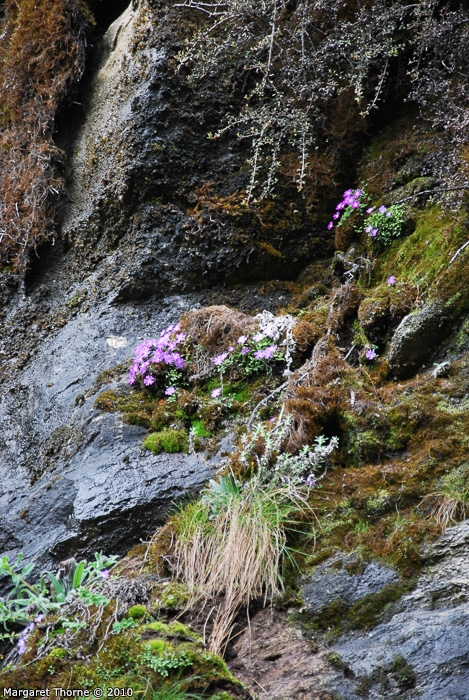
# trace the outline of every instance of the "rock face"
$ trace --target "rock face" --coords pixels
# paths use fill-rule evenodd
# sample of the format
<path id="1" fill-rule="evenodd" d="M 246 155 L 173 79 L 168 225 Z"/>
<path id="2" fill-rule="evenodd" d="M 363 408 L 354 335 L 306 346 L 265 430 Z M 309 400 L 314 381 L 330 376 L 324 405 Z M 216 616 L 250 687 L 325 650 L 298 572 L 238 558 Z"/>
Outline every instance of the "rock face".
<path id="1" fill-rule="evenodd" d="M 405 316 L 396 330 L 389 345 L 388 358 L 391 370 L 398 378 L 409 378 L 417 369 L 421 363 L 425 361 L 437 347 L 440 342 L 447 336 L 451 328 L 451 320 L 438 302 L 426 306 L 418 312 Z"/>
<path id="2" fill-rule="evenodd" d="M 185 494 L 201 488 L 213 469 L 205 460 L 186 455 L 151 455 L 141 451 L 142 429 L 123 425 L 118 416 L 103 416 L 93 409 L 96 376 L 103 370 L 128 361 L 137 342 L 175 321 L 183 311 L 209 300 L 208 288 L 216 282 L 236 277 L 243 264 L 243 276 L 269 276 L 276 267 L 283 272 L 300 264 L 296 249 L 289 244 L 287 258 L 263 252 L 232 227 L 212 223 L 190 211 L 194 188 L 235 171 L 240 155 L 235 146 L 221 149 L 208 144 L 207 133 L 220 116 L 207 107 L 213 95 L 194 95 L 176 79 L 171 58 L 182 40 L 179 11 L 160 5 L 155 10 L 144 2 L 134 3 L 111 26 L 96 49 L 93 66 L 80 98 L 84 104 L 63 117 L 58 141 L 69 154 L 67 201 L 61 215 L 61 239 L 41 249 L 21 295 L 5 287 L 1 292 L 0 330 L 1 386 L 0 399 L 0 552 L 12 555 L 22 550 L 26 559 L 35 558 L 48 567 L 75 551 L 82 556 L 98 548 L 109 554 L 123 552 L 162 522 L 169 506 Z"/>
<path id="3" fill-rule="evenodd" d="M 233 97 L 219 85 L 215 104 L 212 90 L 202 86 L 195 93 L 177 71 L 174 56 L 183 46 L 185 13 L 164 4 L 153 7 L 142 1 L 134 10 L 131 5 L 109 28 L 97 50 L 89 89 L 82 92 L 83 112 L 70 117 L 82 122 L 72 146 L 66 133 L 62 135 L 69 159 L 68 201 L 62 212 L 62 231 L 77 249 L 93 247 L 107 254 L 114 249 L 114 267 L 119 285 L 119 300 L 148 298 L 155 293 L 199 289 L 221 282 L 259 278 L 284 277 L 299 269 L 314 250 L 310 231 L 306 232 L 301 220 L 290 217 L 287 243 L 284 229 L 275 232 L 259 225 L 259 219 L 236 210 L 236 193 L 244 184 L 243 175 L 232 175 L 242 169 L 246 157 L 237 141 L 213 142 L 207 139 L 207 132 L 216 130 Z M 223 205 L 223 198 L 235 195 L 235 199 Z M 238 213 L 231 217 L 225 213 L 234 208 Z"/>
<path id="4" fill-rule="evenodd" d="M 127 360 L 138 338 L 146 335 L 149 328 L 161 328 L 191 303 L 189 298 L 178 297 L 169 299 L 157 309 L 129 309 L 103 304 L 92 311 L 78 315 L 53 338 L 37 348 L 33 362 L 4 393 L 0 406 L 0 419 L 2 426 L 0 462 L 0 548 L 7 554 L 22 550 L 26 558 L 39 558 L 44 565 L 51 557 L 62 558 L 75 551 L 84 556 L 95 550 L 121 553 L 161 524 L 171 504 L 201 486 L 211 473 L 210 465 L 201 457 L 186 455 L 154 455 L 141 449 L 141 443 L 146 431 L 140 427 L 124 425 L 120 416 L 102 413 L 92 408 L 97 389 L 93 382 L 100 371 Z M 128 381 L 124 372 L 108 389 Z"/>
<path id="5" fill-rule="evenodd" d="M 318 567 L 303 588 L 303 597 L 308 611 L 314 615 L 321 614 L 323 610 L 332 604 L 340 603 L 345 609 L 368 596 L 378 593 L 386 586 L 397 583 L 399 579 L 398 575 L 391 569 L 373 561 L 368 563 L 361 562 L 356 556 L 339 554 L 332 557 Z"/>
<path id="6" fill-rule="evenodd" d="M 469 684 L 468 644 L 466 630 L 469 623 L 469 521 L 450 528 L 437 542 L 426 547 L 422 554 L 424 569 L 414 588 L 397 602 L 388 605 L 383 622 L 367 632 L 344 634 L 331 644 L 331 664 L 342 669 L 325 685 L 345 700 L 354 700 L 364 697 L 374 700 L 408 699 L 421 698 L 425 700 L 467 700 Z M 356 602 L 358 590 L 363 595 L 372 589 L 377 590 L 379 579 L 384 583 L 383 573 L 378 573 L 375 584 L 367 581 L 367 572 L 372 573 L 369 564 L 359 574 L 347 573 L 339 574 L 328 564 L 329 574 L 324 566 L 305 587 L 305 603 L 316 612 L 318 601 L 330 603 L 343 598 Z"/>
<path id="7" fill-rule="evenodd" d="M 294 610 L 290 610 L 290 625 L 284 612 L 262 610 L 252 617 L 249 630 L 238 638 L 233 646 L 230 663 L 236 674 L 252 687 L 256 687 L 260 698 L 299 700 L 316 699 L 367 700 L 467 700 L 469 684 L 467 629 L 469 621 L 469 520 L 448 529 L 442 537 L 421 551 L 424 567 L 412 590 L 393 602 L 382 604 L 382 623 L 365 630 L 338 633 L 330 628 L 324 636 L 317 628 L 318 624 L 335 606 L 340 616 L 333 621 L 333 626 L 347 624 L 347 612 L 351 606 L 361 604 L 364 612 L 366 603 L 399 582 L 395 572 L 374 562 L 362 564 L 356 555 L 338 554 L 320 566 L 304 583 L 302 592 L 305 605 L 299 614 Z M 305 612 L 309 620 L 304 623 Z"/>

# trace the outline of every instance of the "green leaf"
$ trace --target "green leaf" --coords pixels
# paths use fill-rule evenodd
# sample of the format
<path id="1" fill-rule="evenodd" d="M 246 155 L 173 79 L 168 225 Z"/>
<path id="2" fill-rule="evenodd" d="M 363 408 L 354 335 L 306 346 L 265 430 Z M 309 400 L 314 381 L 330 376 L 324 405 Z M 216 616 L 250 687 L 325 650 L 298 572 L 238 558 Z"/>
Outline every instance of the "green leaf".
<path id="1" fill-rule="evenodd" d="M 84 576 L 85 562 L 81 561 L 77 566 L 73 577 L 72 586 L 73 589 L 78 588 L 81 584 L 83 580 Z"/>
<path id="2" fill-rule="evenodd" d="M 53 597 L 58 602 L 65 602 L 66 596 L 66 592 L 65 588 L 61 582 L 50 572 L 46 572 L 53 586 L 55 594 Z"/>

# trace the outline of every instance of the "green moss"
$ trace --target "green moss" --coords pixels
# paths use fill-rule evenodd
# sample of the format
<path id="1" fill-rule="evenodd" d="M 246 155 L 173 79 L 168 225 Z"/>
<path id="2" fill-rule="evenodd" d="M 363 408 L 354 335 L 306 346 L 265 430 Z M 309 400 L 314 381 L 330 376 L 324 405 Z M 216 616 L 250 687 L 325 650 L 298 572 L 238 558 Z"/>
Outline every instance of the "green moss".
<path id="1" fill-rule="evenodd" d="M 189 599 L 189 593 L 187 587 L 182 584 L 172 580 L 169 584 L 161 586 L 160 588 L 156 590 L 158 597 L 156 601 L 156 609 L 171 610 L 181 610 L 186 606 Z"/>
<path id="2" fill-rule="evenodd" d="M 192 428 L 195 436 L 199 438 L 208 438 L 212 435 L 206 428 L 204 424 L 203 420 L 196 420 L 192 422 Z"/>
<path id="3" fill-rule="evenodd" d="M 409 585 L 405 586 L 399 583 L 386 585 L 381 591 L 370 595 L 355 603 L 346 613 L 345 618 L 345 624 L 348 629 L 368 629 L 377 625 L 382 619 L 387 607 L 392 603 L 400 599 L 405 592 L 409 590 Z"/>
<path id="4" fill-rule="evenodd" d="M 415 287 L 426 297 L 432 298 L 437 296 L 443 301 L 449 303 L 454 313 L 459 314 L 469 308 L 469 291 L 465 281 L 464 268 L 467 259 L 464 251 L 450 266 L 450 260 L 454 254 L 465 241 L 467 236 L 462 223 L 463 212 L 458 220 L 454 215 L 444 212 L 440 205 L 432 205 L 417 214 L 415 230 L 408 238 L 394 242 L 381 257 L 377 269 L 377 276 L 384 281 L 391 275 L 395 276 L 399 284 L 407 283 Z"/>
<path id="5" fill-rule="evenodd" d="M 60 647 L 56 647 L 56 648 L 52 650 L 48 656 L 52 659 L 52 658 L 61 659 L 65 658 L 68 654 L 67 650 L 63 648 Z"/>
<path id="6" fill-rule="evenodd" d="M 155 454 L 163 452 L 171 453 L 186 452 L 188 451 L 188 441 L 187 434 L 182 430 L 169 429 L 149 434 L 143 443 L 144 447 Z"/>
<path id="7" fill-rule="evenodd" d="M 134 605 L 128 609 L 127 614 L 128 617 L 136 621 L 143 619 L 147 615 L 147 611 L 145 607 L 141 605 Z"/>

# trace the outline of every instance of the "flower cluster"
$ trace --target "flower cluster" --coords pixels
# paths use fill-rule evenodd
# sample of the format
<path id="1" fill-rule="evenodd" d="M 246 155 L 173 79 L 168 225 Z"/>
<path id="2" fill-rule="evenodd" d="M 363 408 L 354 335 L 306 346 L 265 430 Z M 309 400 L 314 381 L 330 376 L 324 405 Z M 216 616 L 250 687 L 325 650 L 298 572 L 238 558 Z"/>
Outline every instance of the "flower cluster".
<path id="1" fill-rule="evenodd" d="M 185 367 L 185 360 L 177 350 L 178 346 L 185 342 L 186 334 L 180 331 L 180 324 L 174 324 L 163 330 L 158 339 L 154 338 L 146 340 L 138 345 L 135 350 L 135 356 L 134 361 L 129 370 L 129 384 L 132 385 L 139 379 L 143 382 L 144 386 L 149 387 L 155 383 L 155 378 L 154 373 L 158 365 L 165 367 L 172 367 L 179 370 Z"/>
<path id="2" fill-rule="evenodd" d="M 340 219 L 341 213 L 348 206 L 353 210 L 360 208 L 360 199 L 363 195 L 363 190 L 359 189 L 353 190 L 349 189 L 344 192 L 342 201 L 336 206 L 336 211 L 332 218 L 333 220 L 327 226 L 328 230 L 332 230 L 335 221 L 336 223 Z"/>
<path id="3" fill-rule="evenodd" d="M 235 368 L 245 376 L 268 370 L 267 362 L 272 361 L 283 362 L 287 365 L 283 375 L 290 375 L 290 367 L 293 360 L 293 353 L 296 346 L 292 331 L 296 323 L 296 319 L 288 314 L 277 316 L 266 310 L 254 317 L 258 323 L 258 330 L 250 336 L 242 334 L 234 344 L 225 351 L 212 358 L 214 369 L 220 372 L 221 377 L 230 368 Z M 212 398 L 218 398 L 222 393 L 222 386 L 211 391 Z"/>
<path id="4" fill-rule="evenodd" d="M 388 245 L 395 239 L 401 235 L 402 227 L 404 220 L 404 210 L 402 206 L 396 205 L 392 205 L 388 208 L 382 204 L 379 208 L 369 207 L 366 211 L 368 217 L 365 222 L 365 231 L 370 237 L 374 238 L 382 244 Z"/>
<path id="5" fill-rule="evenodd" d="M 354 190 L 349 189 L 344 193 L 342 201 L 336 206 L 336 210 L 327 227 L 330 231 L 335 224 L 342 224 L 358 209 L 362 215 L 367 214 L 362 224 L 366 233 L 372 238 L 385 245 L 389 245 L 393 240 L 401 235 L 402 224 L 404 220 L 403 207 L 398 205 L 392 205 L 388 208 L 383 205 L 377 208 L 373 206 L 366 207 L 369 201 L 369 197 L 363 188 Z M 354 227 L 357 232 L 363 231 L 361 225 Z"/>

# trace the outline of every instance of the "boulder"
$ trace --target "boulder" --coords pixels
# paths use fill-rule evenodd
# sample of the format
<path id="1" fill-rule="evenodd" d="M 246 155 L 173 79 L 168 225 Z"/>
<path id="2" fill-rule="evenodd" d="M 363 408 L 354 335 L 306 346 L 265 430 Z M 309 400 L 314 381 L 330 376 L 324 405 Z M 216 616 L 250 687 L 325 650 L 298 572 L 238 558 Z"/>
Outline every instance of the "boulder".
<path id="1" fill-rule="evenodd" d="M 413 375 L 422 363 L 428 359 L 438 346 L 448 335 L 452 327 L 451 319 L 448 313 L 439 302 L 433 302 L 420 310 L 405 316 L 394 333 L 389 346 L 387 357 L 391 371 L 397 378 L 407 378 Z"/>

